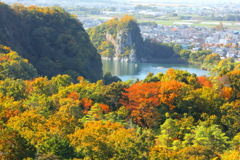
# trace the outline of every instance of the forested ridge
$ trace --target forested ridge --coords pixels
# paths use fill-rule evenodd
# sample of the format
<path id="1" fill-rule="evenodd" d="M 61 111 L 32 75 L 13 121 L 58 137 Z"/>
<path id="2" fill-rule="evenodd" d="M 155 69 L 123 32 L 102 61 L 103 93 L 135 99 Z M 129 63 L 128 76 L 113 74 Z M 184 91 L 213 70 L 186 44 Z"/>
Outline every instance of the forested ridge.
<path id="1" fill-rule="evenodd" d="M 19 53 L 19 55 L 26 59 L 36 68 L 39 75 L 51 77 L 60 74 L 70 74 L 75 81 L 78 76 L 83 76 L 92 81 L 96 81 L 102 78 L 102 66 L 100 56 L 98 55 L 96 50 L 90 41 L 88 36 L 81 24 L 76 18 L 58 7 L 44 7 L 32 6 L 26 7 L 20 4 L 16 4 L 11 7 L 1 2 L 0 3 L 0 44 L 10 47 Z"/>

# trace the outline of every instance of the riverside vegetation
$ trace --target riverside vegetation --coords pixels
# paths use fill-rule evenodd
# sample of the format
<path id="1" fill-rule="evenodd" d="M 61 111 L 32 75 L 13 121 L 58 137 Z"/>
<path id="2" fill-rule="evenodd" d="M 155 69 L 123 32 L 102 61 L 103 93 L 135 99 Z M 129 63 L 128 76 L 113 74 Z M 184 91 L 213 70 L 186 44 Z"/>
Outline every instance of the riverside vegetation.
<path id="1" fill-rule="evenodd" d="M 206 160 L 212 159 L 233 160 L 238 160 L 240 155 L 240 122 L 239 118 L 240 110 L 240 65 L 232 59 L 219 60 L 215 55 L 207 54 L 204 61 L 214 64 L 209 77 L 204 76 L 198 77 L 185 71 L 170 69 L 164 74 L 160 73 L 156 75 L 150 73 L 143 81 L 132 81 L 122 82 L 108 74 L 101 80 L 94 79 L 95 72 L 91 72 L 89 64 L 79 72 L 75 70 L 80 75 L 74 84 L 72 80 L 76 75 L 62 74 L 65 70 L 56 70 L 53 75 L 44 75 L 36 65 L 39 57 L 43 54 L 55 64 L 58 60 L 54 61 L 54 56 L 58 56 L 58 54 L 51 55 L 54 49 L 65 46 L 67 50 L 70 44 L 63 43 L 51 45 L 52 41 L 41 41 L 42 45 L 51 47 L 44 52 L 37 54 L 38 50 L 33 48 L 27 52 L 28 45 L 17 39 L 18 35 L 26 32 L 17 32 L 18 27 L 11 31 L 11 27 L 1 27 L 7 23 L 1 23 L 0 42 L 4 45 L 0 45 L 0 159 L 23 159 L 27 160 L 34 159 L 103 159 L 122 159 L 183 160 L 193 159 Z M 54 12 L 53 15 L 57 17 L 55 27 L 60 27 L 59 23 L 69 25 L 76 25 L 75 31 L 78 32 L 79 22 L 63 11 L 57 14 L 52 8 L 26 7 L 17 5 L 24 14 L 33 18 L 34 22 L 27 21 L 30 26 L 38 22 L 33 15 L 38 14 L 42 15 L 41 20 L 46 16 L 52 16 L 48 11 Z M 77 49 L 70 48 L 77 51 L 82 49 L 84 50 L 92 47 L 88 40 L 88 35 L 84 32 L 86 43 L 76 44 Z M 16 11 L 5 4 L 0 3 L 1 15 L 8 13 L 1 11 L 5 8 L 13 16 L 7 18 L 12 22 L 11 18 L 15 18 Z M 84 52 L 83 57 L 78 54 L 83 62 L 96 53 L 93 47 L 92 51 Z M 59 32 L 52 32 L 57 38 L 61 33 L 65 35 L 65 30 L 71 38 L 71 28 L 66 28 Z M 183 54 L 184 51 L 179 50 L 179 57 L 189 59 L 193 53 Z M 18 37 L 29 39 L 34 37 L 30 36 Z M 45 68 L 47 73 L 52 68 Z M 59 56 L 67 52 L 59 52 Z M 63 20 L 61 16 L 68 16 Z M 3 37 L 10 40 L 3 41 Z M 34 43 L 33 39 L 27 43 Z M 64 22 L 70 18 L 70 22 Z M 8 33 L 2 31 L 8 29 Z M 83 73 L 93 75 L 88 76 Z M 193 60 L 200 57 L 196 56 Z M 45 39 L 46 35 L 41 37 Z M 7 42 L 10 47 L 6 46 Z"/>

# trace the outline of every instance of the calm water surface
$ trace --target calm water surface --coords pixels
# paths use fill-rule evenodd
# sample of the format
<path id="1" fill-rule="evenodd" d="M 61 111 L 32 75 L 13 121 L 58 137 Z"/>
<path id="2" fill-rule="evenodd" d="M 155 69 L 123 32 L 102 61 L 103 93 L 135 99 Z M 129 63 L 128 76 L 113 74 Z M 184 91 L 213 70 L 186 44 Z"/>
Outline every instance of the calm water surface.
<path id="1" fill-rule="evenodd" d="M 124 81 L 131 79 L 137 79 L 137 78 L 141 80 L 145 78 L 148 73 L 154 73 L 155 75 L 160 72 L 165 73 L 169 68 L 185 70 L 189 72 L 190 73 L 195 73 L 197 76 L 208 75 L 209 71 L 204 70 L 200 69 L 200 66 L 187 64 L 168 64 L 148 63 L 136 63 L 118 62 L 114 61 L 102 60 L 103 66 L 103 73 L 110 72 L 113 74 L 111 75 L 117 76 L 123 80 Z"/>

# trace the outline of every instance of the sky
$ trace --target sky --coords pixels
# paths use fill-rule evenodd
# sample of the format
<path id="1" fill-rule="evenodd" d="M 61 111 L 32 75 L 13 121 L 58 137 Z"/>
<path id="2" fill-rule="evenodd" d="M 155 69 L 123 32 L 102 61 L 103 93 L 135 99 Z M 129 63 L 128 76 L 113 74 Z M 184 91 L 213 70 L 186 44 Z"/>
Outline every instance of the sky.
<path id="1" fill-rule="evenodd" d="M 143 2 L 148 3 L 194 3 L 192 4 L 201 3 L 208 4 L 227 3 L 231 2 L 232 3 L 238 3 L 239 5 L 240 1 L 240 0 L 107 0 L 110 1 L 116 1 L 120 2 L 118 1 L 127 2 L 125 3 L 130 2 L 139 3 Z M 6 3 L 11 1 L 12 2 L 31 1 L 40 2 L 45 0 L 0 0 L 1 1 L 6 2 Z M 101 0 L 87 0 L 88 2 L 101 1 Z M 60 0 L 48 0 L 49 2 L 52 1 L 62 1 Z M 84 0 L 72 0 L 74 1 L 78 1 L 80 2 Z M 67 0 L 70 2 L 71 2 L 71 0 Z M 106 2 L 106 0 L 102 0 L 104 1 Z"/>
<path id="2" fill-rule="evenodd" d="M 130 0 L 133 2 L 147 2 L 162 3 L 191 3 L 195 4 L 197 3 L 212 4 L 217 4 L 221 3 L 219 4 L 226 3 L 240 3 L 240 0 Z"/>

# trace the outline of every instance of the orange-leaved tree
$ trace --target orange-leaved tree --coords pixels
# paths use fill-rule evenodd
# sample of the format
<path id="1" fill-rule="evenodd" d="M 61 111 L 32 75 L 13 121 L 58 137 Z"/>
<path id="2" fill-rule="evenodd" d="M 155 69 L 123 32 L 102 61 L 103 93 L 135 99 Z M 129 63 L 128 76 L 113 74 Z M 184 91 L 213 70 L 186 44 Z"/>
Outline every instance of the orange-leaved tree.
<path id="1" fill-rule="evenodd" d="M 123 93 L 124 98 L 120 100 L 120 103 L 126 107 L 130 112 L 130 118 L 132 118 L 135 123 L 137 123 L 142 126 L 152 127 L 155 126 L 159 119 L 159 114 L 156 109 L 156 107 L 160 106 L 161 102 L 158 96 L 161 83 L 160 82 L 152 83 L 139 83 L 141 82 L 134 84 L 130 87 L 125 89 L 126 93 Z"/>
<path id="2" fill-rule="evenodd" d="M 170 110 L 171 111 L 176 107 L 175 105 L 176 99 L 181 92 L 181 88 L 183 85 L 183 83 L 175 81 L 176 80 L 170 80 L 172 81 L 164 82 L 141 83 L 141 82 L 134 84 L 128 88 L 125 89 L 126 93 L 123 93 L 124 98 L 120 100 L 121 104 L 125 106 L 130 112 L 130 118 L 132 118 L 134 122 L 140 125 L 141 126 L 148 127 L 152 127 L 159 123 L 160 117 L 160 113 L 165 112 Z"/>
<path id="3" fill-rule="evenodd" d="M 158 97 L 160 98 L 161 103 L 162 103 L 168 106 L 169 110 L 171 111 L 176 107 L 175 102 L 176 102 L 176 98 L 181 94 L 181 89 L 184 85 L 183 83 L 175 81 L 176 80 L 170 80 L 172 81 L 162 82 L 161 84 Z"/>

